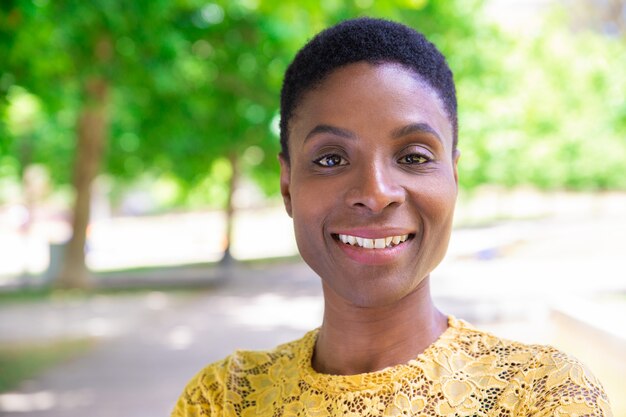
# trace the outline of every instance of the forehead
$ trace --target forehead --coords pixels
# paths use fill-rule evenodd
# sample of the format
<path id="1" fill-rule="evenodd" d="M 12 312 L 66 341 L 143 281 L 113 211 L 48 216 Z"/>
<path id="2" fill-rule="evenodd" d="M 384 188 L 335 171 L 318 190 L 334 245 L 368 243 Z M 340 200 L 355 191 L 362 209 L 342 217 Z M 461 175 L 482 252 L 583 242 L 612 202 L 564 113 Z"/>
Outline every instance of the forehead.
<path id="1" fill-rule="evenodd" d="M 325 77 L 318 85 L 305 93 L 295 111 L 291 125 L 290 141 L 297 142 L 303 131 L 312 128 L 318 123 L 332 124 L 343 128 L 354 129 L 358 132 L 363 130 L 376 131 L 387 128 L 396 128 L 403 124 L 418 123 L 425 123 L 431 126 L 452 150 L 453 130 L 452 125 L 444 109 L 443 103 L 437 92 L 414 71 L 399 64 L 392 63 L 370 64 L 363 61 L 338 68 Z"/>

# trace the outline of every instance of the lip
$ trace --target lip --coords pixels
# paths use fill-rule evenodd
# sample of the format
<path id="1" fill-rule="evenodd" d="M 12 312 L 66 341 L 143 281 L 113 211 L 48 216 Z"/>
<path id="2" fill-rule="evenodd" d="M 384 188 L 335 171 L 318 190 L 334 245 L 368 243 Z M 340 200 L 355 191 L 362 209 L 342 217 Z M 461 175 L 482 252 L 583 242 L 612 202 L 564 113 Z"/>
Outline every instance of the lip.
<path id="1" fill-rule="evenodd" d="M 334 232 L 330 235 L 334 243 L 348 258 L 354 262 L 365 265 L 382 265 L 394 262 L 400 257 L 413 245 L 416 233 L 405 229 L 345 229 L 343 230 Z M 337 238 L 337 234 L 344 234 L 372 239 L 408 234 L 409 236 L 408 240 L 396 246 L 379 249 L 368 249 L 356 246 L 345 244 Z"/>
<path id="2" fill-rule="evenodd" d="M 386 228 L 382 229 L 362 228 L 354 228 L 350 229 L 340 229 L 332 231 L 330 235 L 335 235 L 342 234 L 356 236 L 364 238 L 372 239 L 383 238 L 391 236 L 410 235 L 415 235 L 415 231 L 401 228 Z"/>

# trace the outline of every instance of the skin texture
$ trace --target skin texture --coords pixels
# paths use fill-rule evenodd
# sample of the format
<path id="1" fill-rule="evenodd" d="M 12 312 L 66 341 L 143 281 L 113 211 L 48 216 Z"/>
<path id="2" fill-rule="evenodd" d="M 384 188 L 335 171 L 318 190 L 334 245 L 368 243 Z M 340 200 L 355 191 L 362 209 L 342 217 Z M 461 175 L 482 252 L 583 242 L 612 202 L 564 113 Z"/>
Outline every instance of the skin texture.
<path id="1" fill-rule="evenodd" d="M 452 126 L 436 93 L 413 72 L 397 64 L 381 64 L 355 63 L 335 70 L 319 86 L 305 94 L 289 124 L 290 161 L 281 156 L 281 190 L 287 212 L 293 219 L 296 238 L 302 257 L 322 279 L 325 302 L 324 319 L 316 345 L 312 366 L 321 373 L 350 374 L 369 372 L 406 362 L 425 350 L 447 327 L 446 319 L 432 304 L 429 287 L 429 274 L 442 260 L 448 245 L 458 185 L 457 174 L 458 151 L 452 148 Z M 370 238 L 409 234 L 409 240 L 393 248 L 369 250 L 346 245 L 337 239 L 338 233 Z"/>

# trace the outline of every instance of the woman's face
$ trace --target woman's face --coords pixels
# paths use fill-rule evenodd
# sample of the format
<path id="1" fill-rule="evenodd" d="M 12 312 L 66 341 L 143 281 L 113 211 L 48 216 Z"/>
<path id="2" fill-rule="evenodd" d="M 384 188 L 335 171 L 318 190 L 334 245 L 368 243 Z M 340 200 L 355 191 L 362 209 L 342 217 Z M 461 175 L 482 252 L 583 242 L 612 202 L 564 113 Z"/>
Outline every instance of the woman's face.
<path id="1" fill-rule="evenodd" d="M 290 162 L 281 157 L 281 188 L 287 211 L 293 219 L 297 243 L 302 257 L 321 278 L 325 287 L 351 304 L 364 307 L 389 305 L 413 292 L 442 260 L 448 244 L 457 192 L 457 170 L 458 152 L 453 149 L 453 129 L 437 94 L 413 72 L 397 64 L 381 64 L 355 63 L 335 70 L 316 88 L 305 94 L 290 124 L 289 146 Z"/>

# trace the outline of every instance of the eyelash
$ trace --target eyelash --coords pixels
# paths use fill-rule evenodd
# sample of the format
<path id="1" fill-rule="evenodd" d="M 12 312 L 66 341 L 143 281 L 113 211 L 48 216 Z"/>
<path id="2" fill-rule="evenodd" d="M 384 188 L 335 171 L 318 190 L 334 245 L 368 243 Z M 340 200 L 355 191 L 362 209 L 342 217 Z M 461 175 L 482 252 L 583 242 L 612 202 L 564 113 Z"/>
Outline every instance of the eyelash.
<path id="1" fill-rule="evenodd" d="M 326 154 L 314 160 L 313 162 L 318 165 L 325 168 L 331 168 L 339 166 L 347 165 L 347 163 L 340 163 L 345 161 L 345 158 L 337 154 Z M 325 159 L 327 159 L 331 158 L 331 157 L 340 159 L 341 161 L 335 165 L 326 165 L 321 162 Z"/>
<path id="2" fill-rule="evenodd" d="M 347 163 L 344 158 L 340 155 L 336 154 L 326 154 L 314 160 L 313 162 L 321 167 L 330 168 L 347 165 Z M 431 161 L 431 158 L 423 154 L 417 153 L 412 153 L 403 156 L 397 160 L 399 163 L 409 165 L 421 165 Z M 331 165 L 327 165 L 321 162 L 326 159 L 330 161 L 330 158 L 339 159 L 338 163 Z M 402 162 L 402 160 L 406 159 L 411 157 L 411 161 Z M 419 162 L 413 159 L 419 159 Z"/>
<path id="3" fill-rule="evenodd" d="M 423 164 L 431 161 L 431 158 L 423 154 L 419 153 L 413 153 L 402 156 L 398 161 L 398 162 L 409 165 L 421 165 Z M 399 162 L 407 158 L 416 158 L 421 160 L 421 162 L 412 161 L 410 162 Z"/>

